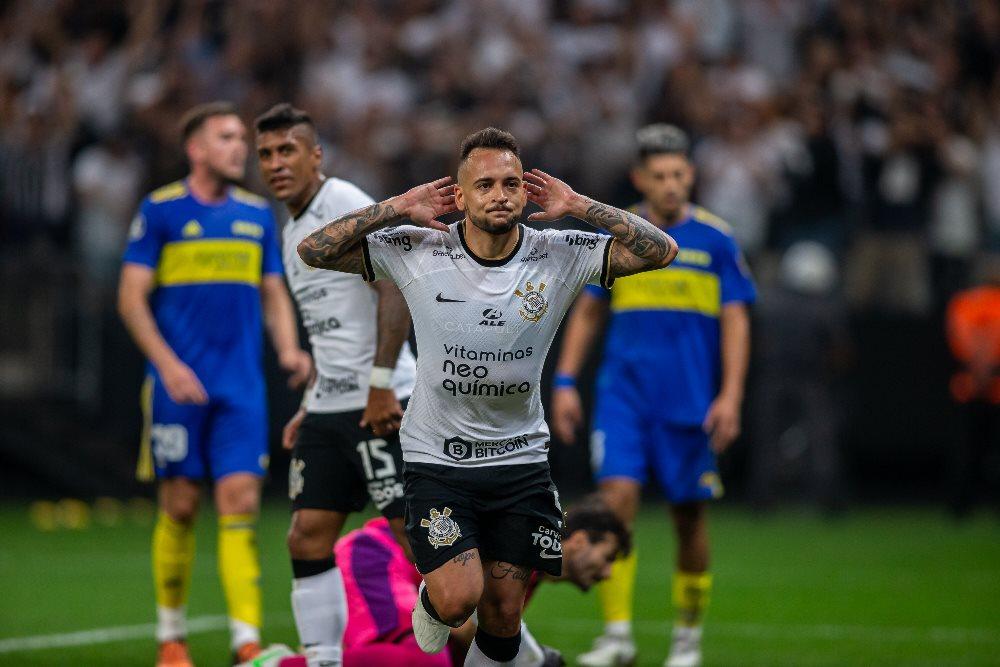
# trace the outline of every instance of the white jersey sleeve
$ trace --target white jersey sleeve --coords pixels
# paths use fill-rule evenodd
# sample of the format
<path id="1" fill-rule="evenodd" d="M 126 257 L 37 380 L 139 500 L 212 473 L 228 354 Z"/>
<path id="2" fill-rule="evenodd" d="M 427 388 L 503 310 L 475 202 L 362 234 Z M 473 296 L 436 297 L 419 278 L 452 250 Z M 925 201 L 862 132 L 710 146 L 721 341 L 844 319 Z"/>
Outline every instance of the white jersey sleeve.
<path id="1" fill-rule="evenodd" d="M 615 238 L 609 235 L 573 230 L 562 230 L 548 229 L 541 232 L 550 253 L 563 268 L 566 283 L 578 289 L 587 284 L 592 284 L 610 288 L 614 280 L 610 273 L 611 248 Z"/>
<path id="2" fill-rule="evenodd" d="M 362 241 L 361 245 L 364 258 L 364 279 L 369 282 L 381 279 L 390 279 L 402 289 L 408 285 L 420 271 L 420 265 L 426 253 L 432 254 L 438 251 L 427 246 L 438 246 L 447 235 L 439 231 L 423 227 L 408 225 L 403 225 L 368 234 Z"/>

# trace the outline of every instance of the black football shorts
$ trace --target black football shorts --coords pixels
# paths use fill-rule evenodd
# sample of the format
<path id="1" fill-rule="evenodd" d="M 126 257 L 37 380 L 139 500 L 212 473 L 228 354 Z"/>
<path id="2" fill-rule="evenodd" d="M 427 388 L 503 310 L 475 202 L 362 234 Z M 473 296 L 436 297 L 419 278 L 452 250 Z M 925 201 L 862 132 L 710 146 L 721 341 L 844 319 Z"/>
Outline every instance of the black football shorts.
<path id="1" fill-rule="evenodd" d="M 489 466 L 470 468 L 430 464 L 408 463 L 404 472 L 406 507 L 406 531 L 420 572 L 426 574 L 468 549 L 479 548 L 481 559 L 502 561 L 543 571 L 556 576 L 561 574 L 561 532 L 563 517 L 556 488 L 551 479 L 547 463 Z"/>
<path id="2" fill-rule="evenodd" d="M 359 425 L 363 410 L 334 413 L 308 413 L 301 424 L 289 467 L 289 496 L 292 501 L 292 509 L 321 509 L 350 513 L 363 509 L 369 500 L 387 519 L 404 516 L 403 486 L 403 463 L 398 432 L 388 436 L 375 436 L 369 428 L 362 429 Z"/>

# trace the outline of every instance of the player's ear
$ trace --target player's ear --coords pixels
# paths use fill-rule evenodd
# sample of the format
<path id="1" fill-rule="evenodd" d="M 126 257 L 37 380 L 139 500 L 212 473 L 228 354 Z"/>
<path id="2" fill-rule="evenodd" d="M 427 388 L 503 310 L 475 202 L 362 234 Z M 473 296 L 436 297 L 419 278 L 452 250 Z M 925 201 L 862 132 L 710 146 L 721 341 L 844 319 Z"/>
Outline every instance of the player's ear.
<path id="1" fill-rule="evenodd" d="M 197 131 L 184 142 L 184 150 L 189 163 L 192 165 L 200 161 L 204 153 L 199 138 L 199 133 Z"/>
<path id="2" fill-rule="evenodd" d="M 579 529 L 574 531 L 568 536 L 562 539 L 563 552 L 565 553 L 567 545 L 570 545 L 570 550 L 578 547 L 582 547 L 589 543 L 589 538 L 585 530 Z"/>
<path id="3" fill-rule="evenodd" d="M 464 199 L 464 195 L 461 186 L 456 184 L 454 189 L 455 203 L 457 210 L 464 212 L 466 209 Z"/>
<path id="4" fill-rule="evenodd" d="M 635 165 L 630 169 L 629 174 L 630 180 L 634 188 L 640 192 L 644 192 L 644 175 L 643 166 L 641 163 Z"/>
<path id="5" fill-rule="evenodd" d="M 314 145 L 311 151 L 311 157 L 314 164 L 318 167 L 322 166 L 323 156 L 323 152 L 321 144 L 318 142 L 314 144 Z"/>
<path id="6" fill-rule="evenodd" d="M 686 160 L 687 165 L 686 186 L 692 186 L 696 178 L 696 167 L 694 163 L 690 158 Z"/>

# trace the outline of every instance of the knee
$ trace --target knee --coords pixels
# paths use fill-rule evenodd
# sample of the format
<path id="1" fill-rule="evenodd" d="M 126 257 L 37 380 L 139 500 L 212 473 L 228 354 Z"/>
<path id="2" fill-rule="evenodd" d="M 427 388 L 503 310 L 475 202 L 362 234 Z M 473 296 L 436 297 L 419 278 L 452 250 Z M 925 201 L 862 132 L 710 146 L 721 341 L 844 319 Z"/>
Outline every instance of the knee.
<path id="1" fill-rule="evenodd" d="M 198 506 L 198 497 L 197 493 L 173 493 L 162 498 L 161 503 L 161 510 L 170 517 L 173 521 L 183 524 L 192 524 L 197 514 Z"/>
<path id="2" fill-rule="evenodd" d="M 449 589 L 440 591 L 430 598 L 436 612 L 443 622 L 454 627 L 458 627 L 468 619 L 476 609 L 480 596 L 469 590 L 464 591 L 460 590 Z"/>
<path id="3" fill-rule="evenodd" d="M 333 546 L 333 539 L 327 537 L 328 530 L 318 521 L 313 518 L 303 516 L 299 511 L 293 515 L 286 539 L 287 544 L 291 558 L 304 559 L 309 559 L 326 557 L 331 553 Z"/>
<path id="4" fill-rule="evenodd" d="M 234 484 L 219 490 L 217 504 L 221 514 L 257 514 L 259 507 L 259 500 L 260 494 L 257 484 Z"/>
<path id="5" fill-rule="evenodd" d="M 602 487 L 600 491 L 601 498 L 614 513 L 630 527 L 634 520 L 638 505 L 639 485 L 609 483 Z"/>

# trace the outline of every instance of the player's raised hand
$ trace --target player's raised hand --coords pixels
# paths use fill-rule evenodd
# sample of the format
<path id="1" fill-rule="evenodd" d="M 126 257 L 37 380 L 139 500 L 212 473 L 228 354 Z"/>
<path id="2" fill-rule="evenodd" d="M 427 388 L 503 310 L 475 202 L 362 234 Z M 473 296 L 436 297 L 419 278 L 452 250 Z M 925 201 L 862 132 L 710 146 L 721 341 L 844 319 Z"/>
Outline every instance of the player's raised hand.
<path id="1" fill-rule="evenodd" d="M 553 221 L 569 215 L 574 202 L 579 196 L 572 188 L 563 181 L 538 169 L 533 169 L 529 172 L 525 172 L 524 177 L 528 200 L 542 208 L 542 212 L 537 212 L 528 216 L 529 221 Z"/>
<path id="2" fill-rule="evenodd" d="M 193 370 L 181 361 L 177 361 L 158 369 L 160 377 L 169 396 L 174 403 L 203 405 L 208 403 L 208 393 Z"/>
<path id="3" fill-rule="evenodd" d="M 450 176 L 442 178 L 413 188 L 396 198 L 400 206 L 399 212 L 407 217 L 415 224 L 447 232 L 449 227 L 435 218 L 457 211 L 454 192 L 455 187 Z"/>

